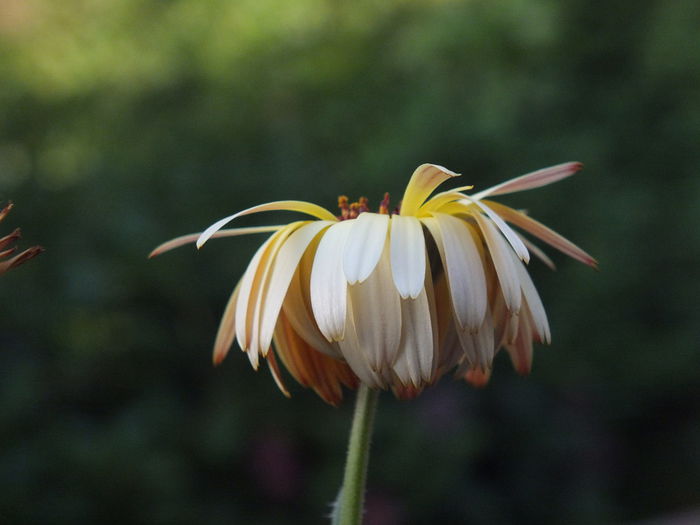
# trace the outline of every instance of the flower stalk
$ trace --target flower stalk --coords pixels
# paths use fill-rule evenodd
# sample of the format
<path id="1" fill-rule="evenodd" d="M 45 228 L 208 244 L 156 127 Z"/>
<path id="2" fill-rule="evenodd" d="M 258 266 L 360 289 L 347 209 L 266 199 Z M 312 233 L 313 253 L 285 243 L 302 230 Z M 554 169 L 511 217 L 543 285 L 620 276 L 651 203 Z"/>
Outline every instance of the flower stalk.
<path id="1" fill-rule="evenodd" d="M 379 392 L 361 383 L 358 389 L 349 442 L 342 487 L 339 496 L 334 513 L 333 524 L 344 525 L 358 525 L 362 523 L 367 469 L 368 467 L 370 443 Z"/>

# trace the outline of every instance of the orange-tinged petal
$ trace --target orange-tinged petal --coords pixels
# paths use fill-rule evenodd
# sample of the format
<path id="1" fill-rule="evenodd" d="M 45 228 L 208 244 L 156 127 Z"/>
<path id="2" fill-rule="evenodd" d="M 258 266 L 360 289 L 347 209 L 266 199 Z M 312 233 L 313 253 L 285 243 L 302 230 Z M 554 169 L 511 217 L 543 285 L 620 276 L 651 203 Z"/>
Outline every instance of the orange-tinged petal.
<path id="1" fill-rule="evenodd" d="M 267 233 L 277 231 L 283 227 L 283 225 L 272 225 L 266 226 L 239 228 L 220 230 L 212 234 L 210 238 L 215 238 L 232 237 L 236 236 L 260 233 Z M 149 254 L 148 258 L 152 258 L 166 252 L 182 246 L 188 244 L 196 242 L 198 238 L 203 234 L 199 233 L 194 233 L 175 238 L 163 243 L 157 247 Z"/>
<path id="2" fill-rule="evenodd" d="M 238 295 L 240 287 L 240 281 L 232 293 L 225 309 L 224 313 L 220 322 L 215 341 L 213 355 L 213 361 L 214 365 L 220 364 L 226 356 L 229 351 L 235 337 L 235 314 Z"/>
<path id="3" fill-rule="evenodd" d="M 579 162 L 569 162 L 542 169 L 517 177 L 472 195 L 472 199 L 479 199 L 490 196 L 510 193 L 532 189 L 550 184 L 572 175 L 581 170 L 584 165 Z"/>
<path id="4" fill-rule="evenodd" d="M 548 227 L 523 213 L 501 204 L 489 201 L 488 204 L 497 211 L 505 220 L 526 231 L 567 255 L 587 265 L 597 269 L 598 265 L 597 261 L 591 256 L 576 245 Z"/>

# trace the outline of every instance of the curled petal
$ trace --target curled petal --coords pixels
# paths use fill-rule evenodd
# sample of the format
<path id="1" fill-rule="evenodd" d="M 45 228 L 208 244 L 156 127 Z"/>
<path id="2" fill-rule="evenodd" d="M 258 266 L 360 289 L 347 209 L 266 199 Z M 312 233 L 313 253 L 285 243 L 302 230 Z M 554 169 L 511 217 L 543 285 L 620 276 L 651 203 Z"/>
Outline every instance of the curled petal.
<path id="1" fill-rule="evenodd" d="M 420 207 L 434 190 L 443 182 L 459 175 L 441 166 L 433 164 L 421 164 L 414 172 L 405 190 L 401 206 L 401 215 L 416 215 Z"/>
<path id="2" fill-rule="evenodd" d="M 337 221 L 337 218 L 331 212 L 320 206 L 303 201 L 287 200 L 289 201 L 277 201 L 255 206 L 219 220 L 210 226 L 201 234 L 196 243 L 197 248 L 201 248 L 215 233 L 228 223 L 238 217 L 260 212 L 278 210 L 301 212 L 315 217 L 322 220 L 333 221 Z"/>

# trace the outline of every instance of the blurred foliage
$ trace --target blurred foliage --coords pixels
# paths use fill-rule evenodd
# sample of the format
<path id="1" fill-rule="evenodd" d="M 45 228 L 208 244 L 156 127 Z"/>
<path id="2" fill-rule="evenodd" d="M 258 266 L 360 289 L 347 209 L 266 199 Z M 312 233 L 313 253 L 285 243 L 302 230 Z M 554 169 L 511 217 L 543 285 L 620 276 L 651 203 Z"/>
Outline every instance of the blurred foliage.
<path id="1" fill-rule="evenodd" d="M 599 274 L 557 255 L 558 273 L 532 264 L 555 333 L 552 347 L 537 349 L 532 376 L 519 378 L 501 355 L 490 387 L 479 391 L 447 381 L 407 404 L 382 396 L 369 478 L 368 523 L 602 523 L 632 521 L 700 507 L 700 363 L 699 340 L 700 166 L 700 7 L 695 0 L 591 2 L 405 0 L 345 3 L 319 0 L 150 0 L 2 0 L 0 14 L 0 200 L 17 203 L 8 228 L 22 225 L 27 244 L 43 244 L 48 252 L 0 281 L 0 523 L 27 523 L 319 523 L 339 484 L 352 403 L 335 410 L 297 386 L 292 400 L 283 399 L 266 373 L 255 374 L 237 351 L 215 370 L 208 355 L 223 304 L 260 239 L 217 240 L 200 252 L 184 249 L 149 262 L 144 257 L 160 241 L 199 229 L 239 208 L 282 198 L 301 198 L 333 207 L 337 194 L 367 195 L 375 205 L 385 190 L 397 198 L 416 165 L 433 161 L 460 172 L 479 189 L 524 172 L 568 160 L 585 161 L 584 173 L 554 186 L 508 198 L 596 255 L 602 264 Z M 272 224 L 276 218 L 259 216 L 239 224 Z"/>

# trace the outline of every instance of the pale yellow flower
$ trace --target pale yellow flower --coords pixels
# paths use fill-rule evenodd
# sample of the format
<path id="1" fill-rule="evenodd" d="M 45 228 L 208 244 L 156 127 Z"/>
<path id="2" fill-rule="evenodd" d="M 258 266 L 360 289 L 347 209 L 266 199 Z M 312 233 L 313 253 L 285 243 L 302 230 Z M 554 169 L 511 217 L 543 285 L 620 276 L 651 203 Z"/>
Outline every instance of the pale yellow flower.
<path id="1" fill-rule="evenodd" d="M 21 238 L 21 231 L 17 227 L 12 233 L 0 238 L 0 275 L 26 262 L 45 250 L 39 246 L 31 247 L 17 254 L 17 247 L 11 245 Z M 8 215 L 14 204 L 10 203 L 0 210 L 0 222 Z"/>
<path id="2" fill-rule="evenodd" d="M 505 347 L 519 373 L 530 372 L 533 342 L 550 342 L 550 331 L 545 310 L 525 266 L 532 253 L 552 267 L 551 259 L 508 224 L 513 225 L 593 268 L 597 262 L 577 246 L 524 213 L 485 198 L 539 187 L 572 175 L 581 168 L 581 163 L 570 162 L 528 174 L 471 195 L 463 192 L 472 186 L 455 188 L 428 198 L 440 184 L 459 175 L 441 166 L 425 164 L 417 168 L 407 186 L 399 209 L 391 213 L 386 196 L 377 214 L 368 210 L 366 198 L 350 205 L 344 197 L 339 198 L 341 213 L 338 217 L 323 207 L 303 201 L 281 201 L 255 206 L 220 220 L 201 233 L 177 238 L 154 249 L 152 256 L 196 240 L 198 248 L 211 238 L 263 232 L 274 232 L 255 254 L 226 307 L 215 342 L 214 363 L 221 363 L 236 338 L 255 369 L 264 358 L 282 392 L 289 396 L 280 373 L 277 356 L 300 384 L 313 388 L 327 403 L 338 404 L 342 398 L 342 385 L 354 388 L 359 380 L 374 388 L 391 388 L 398 397 L 409 399 L 450 371 L 478 386 L 487 383 L 495 353 Z M 220 229 L 236 217 L 271 210 L 296 211 L 315 217 L 284 225 L 226 230 Z"/>

